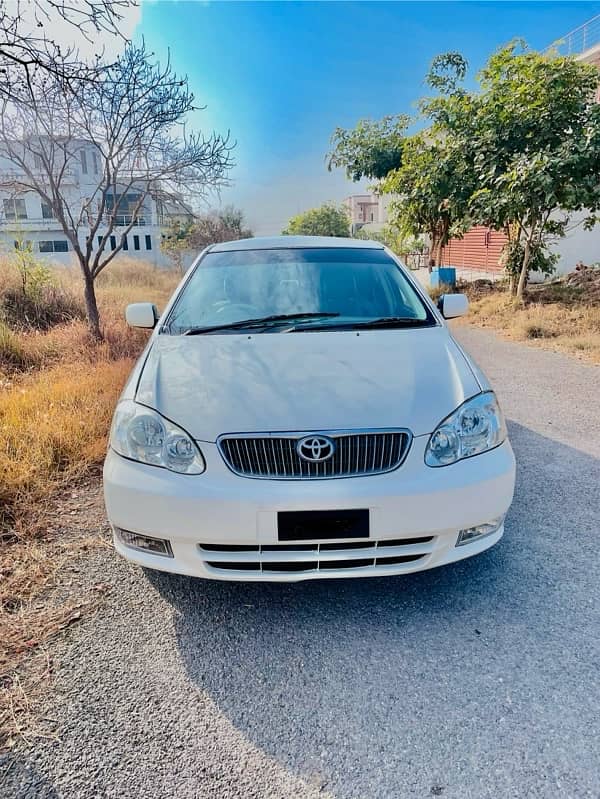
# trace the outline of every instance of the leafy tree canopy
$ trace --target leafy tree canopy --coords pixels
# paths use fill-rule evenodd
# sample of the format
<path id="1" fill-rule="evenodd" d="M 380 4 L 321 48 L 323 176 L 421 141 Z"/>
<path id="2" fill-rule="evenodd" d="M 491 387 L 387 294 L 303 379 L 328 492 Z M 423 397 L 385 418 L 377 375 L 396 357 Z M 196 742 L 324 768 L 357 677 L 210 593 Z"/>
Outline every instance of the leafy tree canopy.
<path id="1" fill-rule="evenodd" d="M 434 93 L 418 103 L 424 130 L 412 136 L 406 136 L 407 118 L 387 117 L 380 122 L 362 122 L 352 131 L 336 130 L 332 140 L 334 147 L 329 156 L 329 166 L 344 166 L 349 178 L 374 177 L 381 180 L 380 190 L 398 195 L 392 207 L 392 222 L 404 232 L 429 234 L 434 263 L 449 236 L 477 223 L 506 231 L 509 239 L 506 261 L 518 297 L 522 295 L 530 269 L 544 267 L 545 271 L 553 269 L 553 259 L 548 257 L 547 248 L 552 239 L 564 235 L 571 212 L 587 210 L 586 224 L 592 225 L 600 208 L 600 104 L 594 101 L 600 80 L 597 68 L 554 53 L 532 52 L 524 42 L 515 41 L 495 52 L 478 75 L 478 88 L 470 91 L 463 86 L 468 64 L 460 52 L 443 53 L 434 59 L 426 81 Z"/>
<path id="2" fill-rule="evenodd" d="M 518 277 L 517 294 L 522 295 L 534 253 L 544 249 L 553 237 L 564 235 L 570 212 L 587 209 L 592 217 L 600 207 L 600 106 L 593 100 L 599 84 L 598 68 L 553 53 L 543 54 L 529 50 L 523 42 L 513 42 L 492 55 L 479 75 L 479 92 L 464 92 L 455 81 L 443 87 L 441 95 L 421 105 L 432 120 L 434 129 L 468 153 L 474 169 L 475 184 L 467 206 L 472 220 L 508 232 L 512 253 L 522 252 L 522 261 L 511 259 Z"/>
<path id="3" fill-rule="evenodd" d="M 399 167 L 401 163 L 404 138 L 406 129 L 410 121 L 410 117 L 403 115 L 385 116 L 381 121 L 362 119 L 354 129 L 336 128 L 331 139 L 332 149 L 327 157 L 329 171 L 337 167 L 344 168 L 349 179 L 357 181 L 364 177 L 378 180 L 386 177 L 390 171 Z"/>
<path id="4" fill-rule="evenodd" d="M 311 209 L 295 216 L 290 219 L 286 228 L 282 231 L 282 235 L 305 235 L 324 236 L 345 237 L 350 235 L 348 213 L 346 207 L 341 207 L 329 203 L 317 208 Z"/>
<path id="5" fill-rule="evenodd" d="M 473 186 L 473 175 L 469 160 L 462 149 L 456 146 L 452 139 L 434 135 L 429 131 L 406 138 L 402 166 L 390 173 L 382 185 L 383 191 L 395 194 L 396 198 L 390 205 L 390 219 L 406 235 L 417 236 L 421 233 L 426 233 L 430 239 L 431 258 L 434 263 L 439 263 L 442 248 L 452 234 L 460 234 L 466 225 L 468 200 Z"/>

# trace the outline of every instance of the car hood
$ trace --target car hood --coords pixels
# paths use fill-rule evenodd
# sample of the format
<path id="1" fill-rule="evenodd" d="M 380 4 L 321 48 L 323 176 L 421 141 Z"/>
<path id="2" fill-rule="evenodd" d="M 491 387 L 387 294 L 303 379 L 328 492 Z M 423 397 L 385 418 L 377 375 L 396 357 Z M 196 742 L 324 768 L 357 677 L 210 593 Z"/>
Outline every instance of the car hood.
<path id="1" fill-rule="evenodd" d="M 236 432 L 320 431 L 340 429 L 406 427 L 416 435 L 428 434 L 463 401 L 481 390 L 468 362 L 444 326 L 430 328 L 352 332 L 339 331 L 243 335 L 155 336 L 137 386 L 136 400 L 155 409 L 186 430 L 197 440 L 215 441 L 220 434 Z"/>

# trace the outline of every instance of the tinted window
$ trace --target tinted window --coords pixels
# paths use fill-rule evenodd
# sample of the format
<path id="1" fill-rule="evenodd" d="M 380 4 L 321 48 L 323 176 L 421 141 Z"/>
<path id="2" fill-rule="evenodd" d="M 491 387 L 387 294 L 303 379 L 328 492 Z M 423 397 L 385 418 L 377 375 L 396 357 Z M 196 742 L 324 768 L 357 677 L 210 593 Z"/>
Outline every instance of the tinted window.
<path id="1" fill-rule="evenodd" d="M 169 319 L 171 332 L 180 332 L 191 327 L 212 326 L 278 314 L 309 313 L 334 313 L 340 316 L 327 322 L 332 325 L 391 316 L 407 317 L 421 322 L 433 319 L 419 296 L 396 263 L 383 250 L 373 249 L 334 248 L 238 251 L 207 254 L 195 270 L 182 292 Z"/>

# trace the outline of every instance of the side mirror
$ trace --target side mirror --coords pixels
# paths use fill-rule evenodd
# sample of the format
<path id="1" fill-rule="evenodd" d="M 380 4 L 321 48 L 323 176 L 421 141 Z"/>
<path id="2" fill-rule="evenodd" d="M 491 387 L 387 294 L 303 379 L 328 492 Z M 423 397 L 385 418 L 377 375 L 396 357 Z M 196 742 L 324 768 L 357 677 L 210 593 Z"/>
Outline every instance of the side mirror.
<path id="1" fill-rule="evenodd" d="M 469 304 L 468 297 L 464 294 L 457 293 L 455 294 L 445 294 L 440 297 L 438 303 L 438 307 L 444 318 L 449 319 L 459 317 L 464 315 L 468 312 Z"/>
<path id="2" fill-rule="evenodd" d="M 128 324 L 133 327 L 154 329 L 159 317 L 158 310 L 154 304 L 146 302 L 129 304 L 126 309 L 125 317 Z"/>

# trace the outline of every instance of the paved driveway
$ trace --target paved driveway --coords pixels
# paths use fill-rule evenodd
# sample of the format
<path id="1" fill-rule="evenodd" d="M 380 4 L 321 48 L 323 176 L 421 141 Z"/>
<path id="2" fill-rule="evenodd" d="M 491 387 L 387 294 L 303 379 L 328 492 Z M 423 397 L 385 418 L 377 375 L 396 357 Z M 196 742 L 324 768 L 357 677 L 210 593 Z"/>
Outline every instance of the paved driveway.
<path id="1" fill-rule="evenodd" d="M 5 759 L 3 797 L 313 797 L 359 798 L 384 797 L 598 797 L 600 793 L 600 420 L 600 370 L 563 356 L 501 341 L 485 332 L 459 326 L 456 333 L 493 379 L 508 417 L 519 469 L 517 492 L 503 541 L 488 553 L 453 566 L 403 578 L 282 585 L 236 585 L 146 575 L 104 551 L 87 562 L 85 580 L 112 582 L 107 608 L 78 626 L 54 650 L 60 666 L 48 713 L 59 725 L 60 742 L 36 741 Z"/>

